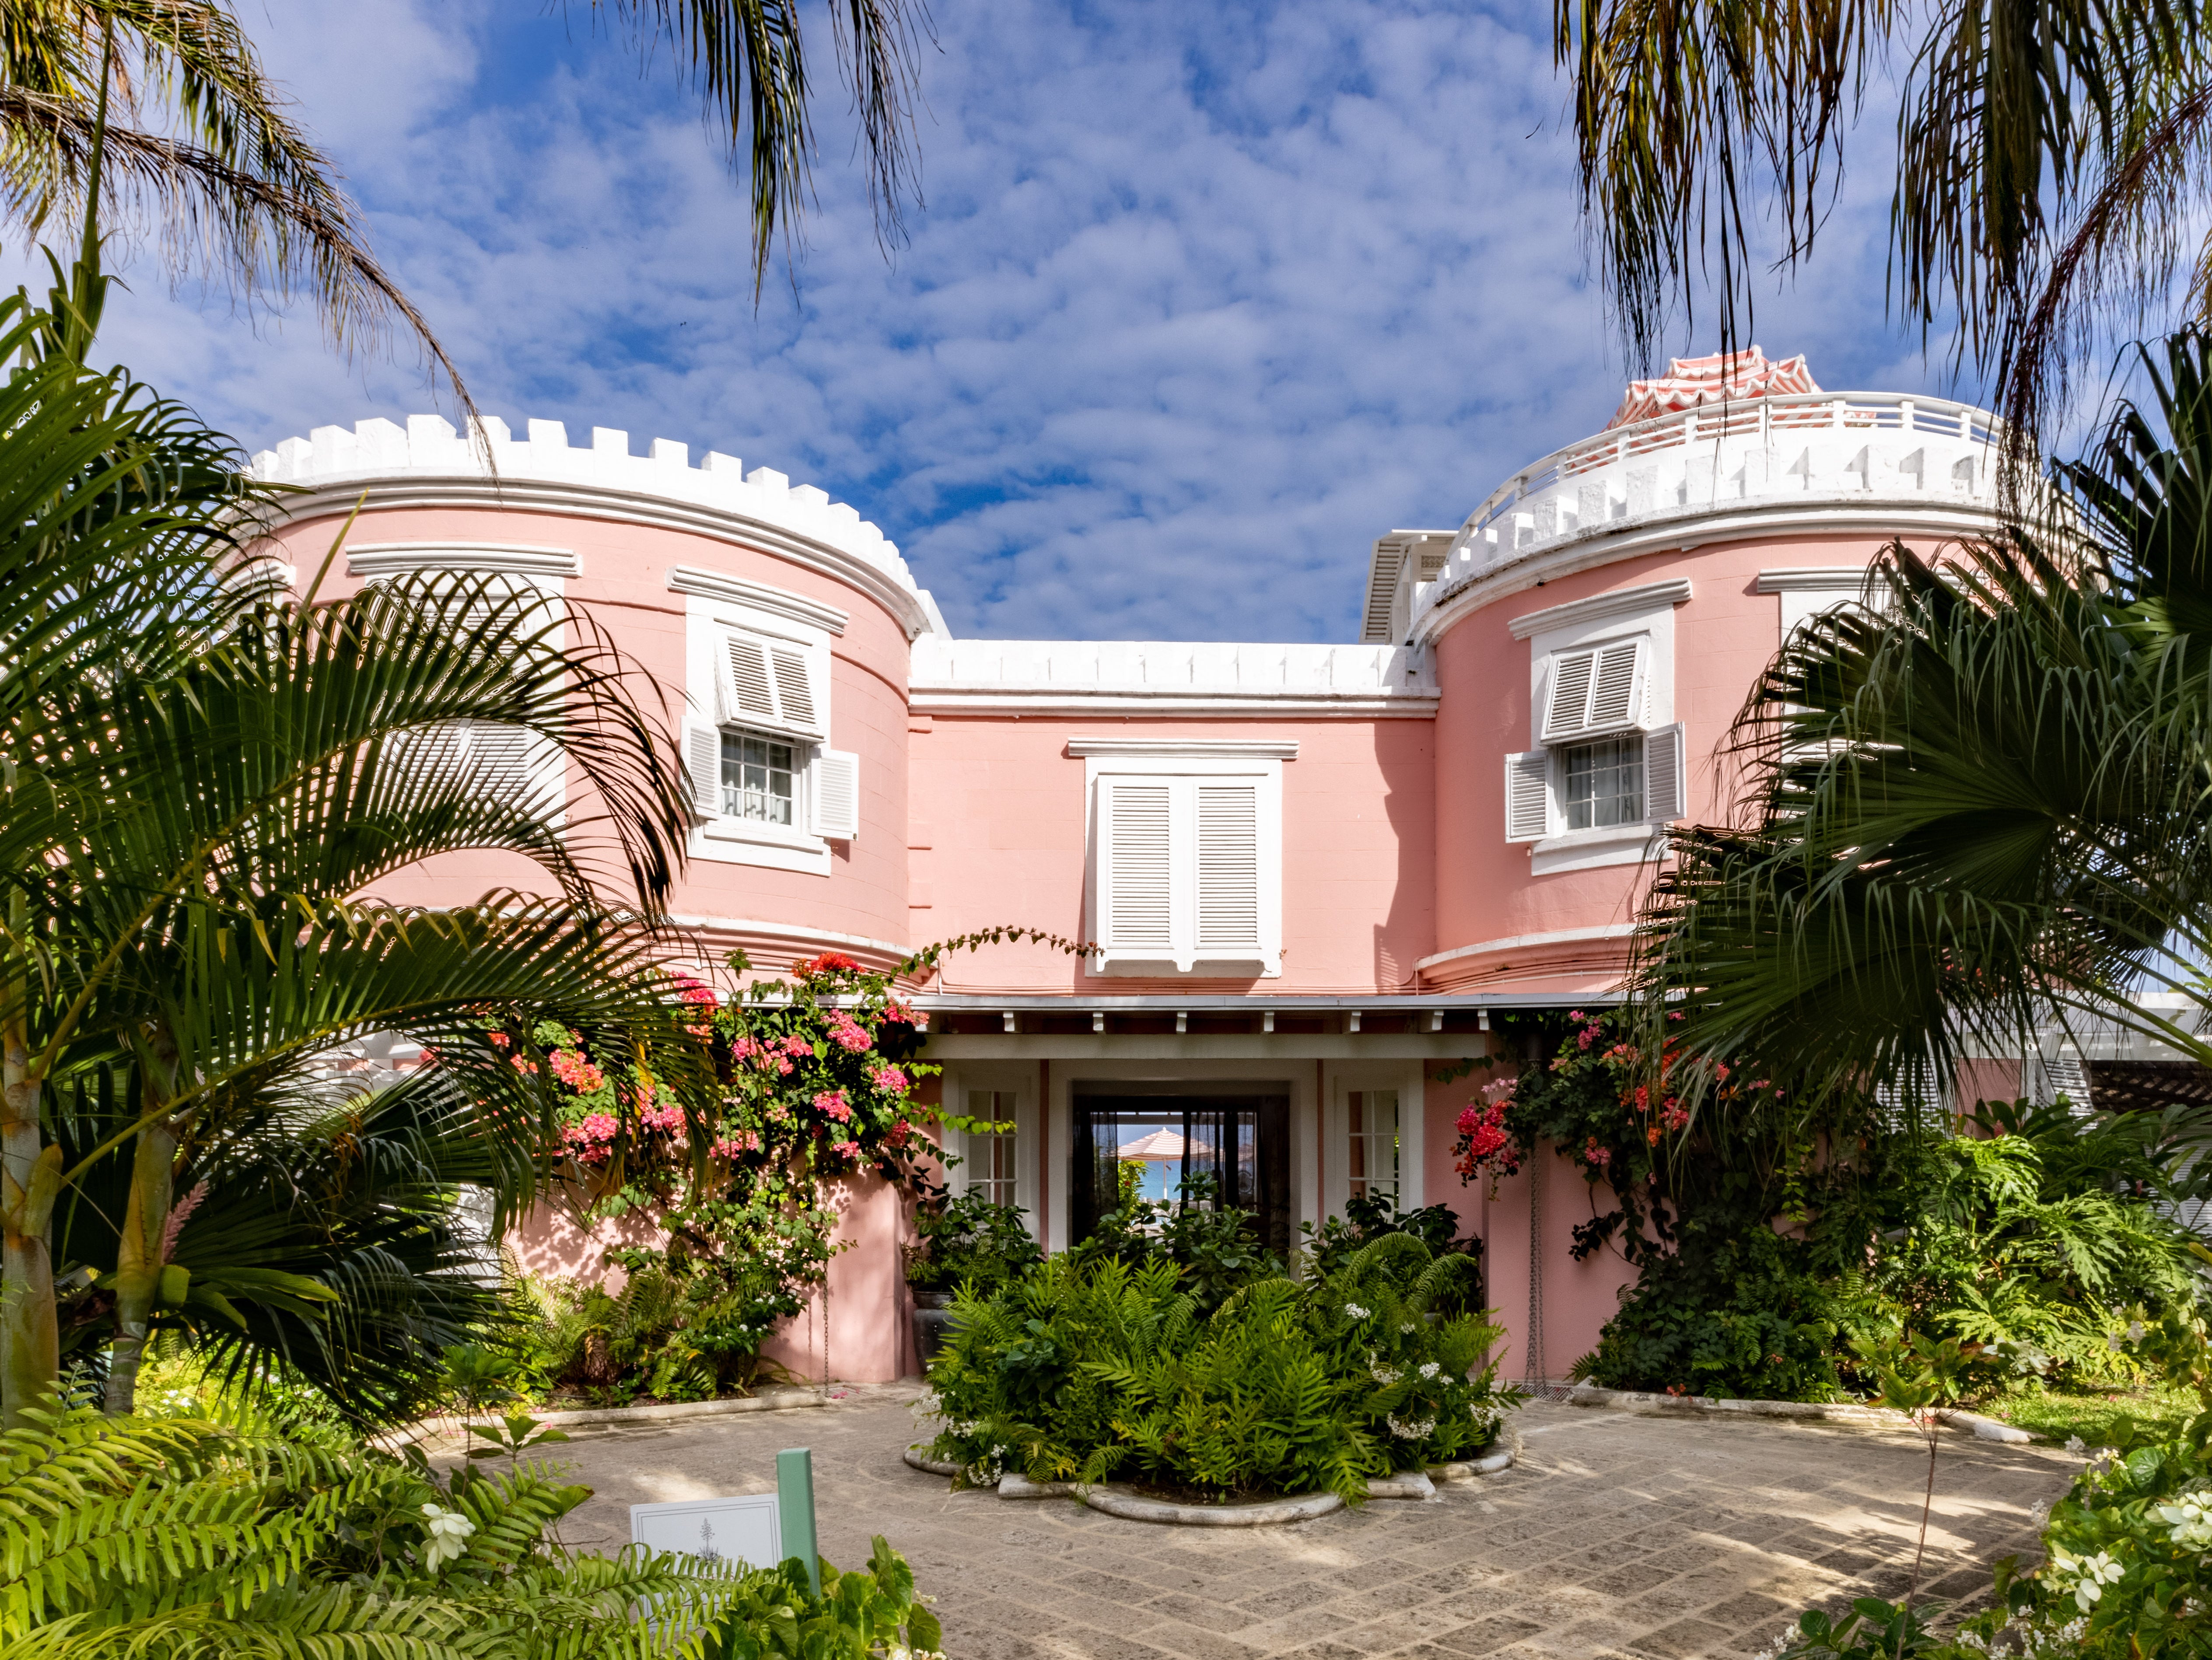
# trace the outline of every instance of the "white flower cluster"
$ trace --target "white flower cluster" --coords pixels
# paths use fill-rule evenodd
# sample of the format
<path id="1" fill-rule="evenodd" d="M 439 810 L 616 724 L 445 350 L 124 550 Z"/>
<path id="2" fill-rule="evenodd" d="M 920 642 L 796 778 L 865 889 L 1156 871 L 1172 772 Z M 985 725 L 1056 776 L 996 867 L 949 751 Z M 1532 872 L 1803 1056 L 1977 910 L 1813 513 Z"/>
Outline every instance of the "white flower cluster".
<path id="1" fill-rule="evenodd" d="M 1769 1646 L 1759 1651 L 1753 1657 L 1753 1660 L 1776 1660 L 1790 1648 L 1796 1633 L 1792 1628 L 1785 1628 Z"/>
<path id="2" fill-rule="evenodd" d="M 1348 1302 L 1343 1309 L 1347 1318 L 1357 1320 L 1363 1320 L 1370 1316 L 1371 1310 L 1356 1304 Z"/>
<path id="3" fill-rule="evenodd" d="M 2154 1514 L 2168 1526 L 2170 1541 L 2184 1549 L 2202 1552 L 2212 1548 L 2212 1505 L 2203 1493 L 2180 1494 L 2174 1503 L 2154 1506 Z"/>
<path id="4" fill-rule="evenodd" d="M 1435 1431 L 1437 1420 L 1434 1416 L 1420 1420 L 1402 1420 L 1393 1414 L 1385 1417 L 1392 1435 L 1402 1439 L 1417 1440 L 1424 1438 Z"/>
<path id="5" fill-rule="evenodd" d="M 1432 1361 L 1424 1365 L 1419 1368 L 1418 1375 L 1424 1379 L 1433 1379 L 1438 1376 L 1441 1370 L 1440 1364 Z"/>
<path id="6" fill-rule="evenodd" d="M 421 1508 L 427 1519 L 426 1527 L 428 1537 L 420 1554 L 423 1568 L 435 1572 L 447 1561 L 457 1559 L 466 1552 L 468 1540 L 477 1529 L 472 1519 L 458 1511 L 446 1510 L 433 1503 L 424 1503 Z"/>
<path id="7" fill-rule="evenodd" d="M 2106 1585 L 2116 1583 L 2124 1576 L 2124 1568 L 2108 1554 L 2101 1551 L 2086 1559 L 2073 1559 L 2054 1549 L 2051 1560 L 2058 1574 L 2057 1588 L 2063 1591 L 2070 1585 L 2077 1605 L 2084 1615 L 2093 1613 Z"/>
<path id="8" fill-rule="evenodd" d="M 1403 1376 L 1403 1372 L 1376 1362 L 1370 1353 L 1370 1373 L 1375 1381 L 1386 1386 L 1395 1383 Z"/>

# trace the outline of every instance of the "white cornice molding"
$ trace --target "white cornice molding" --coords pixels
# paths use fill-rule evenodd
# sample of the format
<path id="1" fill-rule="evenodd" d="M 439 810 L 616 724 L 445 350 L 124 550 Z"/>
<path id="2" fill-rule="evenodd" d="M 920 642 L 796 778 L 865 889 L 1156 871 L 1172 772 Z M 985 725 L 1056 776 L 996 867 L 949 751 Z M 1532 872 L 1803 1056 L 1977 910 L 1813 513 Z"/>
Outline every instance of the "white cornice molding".
<path id="1" fill-rule="evenodd" d="M 348 574 L 364 578 L 396 575 L 426 570 L 464 570 L 569 579 L 581 575 L 581 559 L 572 549 L 517 543 L 441 540 L 413 542 L 348 544 L 346 552 Z"/>
<path id="2" fill-rule="evenodd" d="M 850 617 L 848 612 L 787 591 L 695 567 L 675 566 L 667 574 L 669 590 L 746 606 L 842 635 Z"/>
<path id="3" fill-rule="evenodd" d="M 1691 581 L 1679 578 L 1601 594 L 1528 613 L 1511 620 L 1508 626 L 1514 637 L 1525 640 L 1539 633 L 1583 625 L 1614 617 L 1647 613 L 1687 602 L 1692 595 Z"/>
<path id="4" fill-rule="evenodd" d="M 280 498 L 283 514 L 290 522 L 351 511 L 366 494 L 365 510 L 456 508 L 544 513 L 667 529 L 698 535 L 779 557 L 848 584 L 882 605 L 902 627 L 909 640 L 937 630 L 927 596 L 870 561 L 820 539 L 734 509 L 690 503 L 618 487 L 506 477 L 497 481 L 465 475 L 379 477 L 362 472 Z"/>
<path id="5" fill-rule="evenodd" d="M 1434 690 L 1415 694 L 1346 693 L 1334 696 L 1307 692 L 1190 693 L 1134 691 L 1124 689 L 1102 691 L 1018 691 L 1004 689 L 914 685 L 908 699 L 913 713 L 950 716 L 994 715 L 1097 718 L 1117 715 L 1162 718 L 1265 720 L 1309 719 L 1435 719 L 1439 700 Z"/>
<path id="6" fill-rule="evenodd" d="M 1834 593 L 1859 591 L 1865 587 L 1872 573 L 1869 566 L 1778 568 L 1759 572 L 1754 590 L 1762 594 L 1796 592 Z"/>
<path id="7" fill-rule="evenodd" d="M 1633 924 L 1621 923 L 1537 933 L 1499 938 L 1449 950 L 1418 959 L 1414 964 L 1416 970 L 1425 970 L 1454 961 L 1507 951 L 1627 939 L 1636 931 Z"/>
<path id="8" fill-rule="evenodd" d="M 1256 759 L 1296 760 L 1300 745 L 1297 739 L 1206 739 L 1073 738 L 1066 741 L 1066 754 L 1074 757 L 1181 760 L 1205 758 L 1247 760 Z"/>
<path id="9" fill-rule="evenodd" d="M 1686 552 L 1718 542 L 1847 535 L 1887 540 L 1917 536 L 1948 540 L 1988 535 L 1997 519 L 1986 505 L 1865 497 L 1814 503 L 1778 498 L 1743 502 L 1730 509 L 1711 508 L 1686 511 L 1619 528 L 1595 529 L 1485 568 L 1431 600 L 1416 617 L 1409 645 L 1431 645 L 1462 619 L 1508 597 L 1582 571 L 1660 552 Z"/>

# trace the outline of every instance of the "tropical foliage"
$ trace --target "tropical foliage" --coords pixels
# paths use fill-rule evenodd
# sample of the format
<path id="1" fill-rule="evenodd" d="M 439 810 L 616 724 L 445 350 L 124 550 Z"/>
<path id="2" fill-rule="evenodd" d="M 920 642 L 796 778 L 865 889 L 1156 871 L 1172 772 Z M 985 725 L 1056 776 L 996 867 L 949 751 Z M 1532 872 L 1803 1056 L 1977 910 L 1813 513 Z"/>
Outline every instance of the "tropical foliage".
<path id="1" fill-rule="evenodd" d="M 2199 313 L 2212 293 L 2212 244 L 2199 240 L 2205 148 L 2212 129 L 2212 58 L 2204 14 L 2196 4 L 1954 6 L 1923 10 L 1877 3 L 1768 5 L 1755 0 L 1580 0 L 1555 9 L 1555 57 L 1570 76 L 1584 216 L 1632 357 L 1648 361 L 1676 310 L 1708 283 L 1717 287 L 1724 343 L 1748 337 L 1752 289 L 1776 257 L 1787 268 L 1809 258 L 1820 235 L 1863 100 L 1879 77 L 1900 76 L 1888 254 L 1891 294 L 1908 326 L 1954 337 L 1956 350 L 1998 381 L 2025 444 L 2098 325 L 2155 315 L 2176 302 Z"/>
<path id="2" fill-rule="evenodd" d="M 1471 1164 L 1474 1176 L 1542 1156 L 1571 1158 L 1591 1186 L 1592 1217 L 1574 1227 L 1576 1256 L 1617 1249 L 1639 1275 L 1573 1375 L 1611 1387 L 1750 1398 L 1825 1400 L 1873 1391 L 1887 1347 L 1954 1344 L 1957 1386 L 1971 1395 L 2132 1378 L 2105 1341 L 2116 1310 L 2138 1305 L 2162 1314 L 2194 1308 L 2202 1287 L 2187 1231 L 2170 1218 L 2174 1202 L 2199 1196 L 2205 1176 L 2174 1125 L 2152 1114 L 2099 1118 L 2020 1103 L 1989 1104 L 1955 1136 L 1893 1120 L 1868 1102 L 1821 1116 L 1782 1111 L 1789 1091 L 1729 1073 L 1694 1121 L 1664 1085 L 1674 1067 L 1662 1061 L 1657 1094 L 1632 1041 L 1641 1029 L 1632 1012 L 1500 1018 L 1525 1037 L 1556 1029 L 1556 1050 L 1547 1064 L 1527 1066 L 1495 1103 L 1505 1143 Z M 1490 1121 L 1486 1107 L 1474 1109 L 1463 1139 Z"/>
<path id="3" fill-rule="evenodd" d="M 1368 1478 L 1475 1453 L 1490 1444 L 1515 1393 L 1496 1385 L 1488 1354 L 1501 1332 L 1475 1315 L 1437 1315 L 1437 1309 L 1474 1270 L 1465 1255 L 1432 1256 L 1419 1239 L 1401 1232 L 1376 1240 L 1327 1279 L 1255 1278 L 1206 1314 L 1164 1256 L 1133 1266 L 1107 1252 L 1056 1256 L 996 1292 L 964 1292 L 953 1302 L 954 1336 L 930 1369 L 943 1425 L 930 1456 L 960 1466 L 969 1481 L 994 1481 L 1006 1469 L 1042 1480 L 1127 1480 L 1210 1499 L 1326 1491 L 1359 1501 Z"/>
<path id="4" fill-rule="evenodd" d="M 1798 1080 L 1782 1117 L 1879 1086 L 1906 1102 L 1935 1100 L 1971 1049 L 2005 1055 L 2052 1018 L 2107 1018 L 2202 1061 L 2212 1052 L 2195 1029 L 2206 988 L 2187 964 L 2208 960 L 2203 777 L 2212 656 L 2212 531 L 2204 511 L 2212 465 L 2212 409 L 2205 337 L 2190 331 L 2142 359 L 2153 405 L 2122 404 L 2087 459 L 2053 469 L 2047 519 L 2018 523 L 1934 558 L 1896 544 L 1871 578 L 1878 604 L 1831 611 L 1796 632 L 1753 694 L 1735 733 L 1744 806 L 1736 825 L 1681 830 L 1639 924 L 1634 984 L 1648 1028 L 1664 1027 L 1685 1109 L 1701 1111 L 1723 1066 L 1747 1055 Z"/>
<path id="5" fill-rule="evenodd" d="M 818 1599 L 795 1561 L 775 1573 L 634 1548 L 614 1558 L 571 1553 L 552 1537 L 556 1523 L 591 1495 L 538 1464 L 478 1459 L 441 1475 L 411 1449 L 404 1458 L 366 1450 L 337 1433 L 180 1417 L 112 1417 L 34 1410 L 25 1426 L 0 1434 L 0 1650 L 37 1660 L 131 1653 L 169 1660 L 252 1653 L 335 1657 L 373 1654 L 432 1660 L 559 1660 L 559 1657 L 866 1657 L 937 1645 L 937 1621 L 915 1596 L 908 1566 L 878 1538 L 871 1572 L 841 1575 L 825 1563 Z"/>
<path id="6" fill-rule="evenodd" d="M 905 1251 L 906 1279 L 918 1293 L 946 1294 L 963 1286 L 988 1292 L 1020 1276 L 1042 1260 L 1042 1253 L 1024 1219 L 1027 1213 L 1017 1207 L 994 1202 L 982 1189 L 971 1189 L 961 1194 L 927 1199 L 916 1208 L 916 1243 Z"/>

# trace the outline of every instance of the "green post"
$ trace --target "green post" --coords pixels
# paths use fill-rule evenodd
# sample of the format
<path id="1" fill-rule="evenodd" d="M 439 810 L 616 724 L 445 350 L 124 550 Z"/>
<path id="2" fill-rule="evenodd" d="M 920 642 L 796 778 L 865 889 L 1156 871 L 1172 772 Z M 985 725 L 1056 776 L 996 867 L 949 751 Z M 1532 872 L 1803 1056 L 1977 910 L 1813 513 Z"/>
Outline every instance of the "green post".
<path id="1" fill-rule="evenodd" d="M 782 1556 L 787 1560 L 798 1556 L 805 1567 L 811 1593 L 817 1597 L 821 1595 L 821 1573 L 817 1544 L 811 1449 L 799 1448 L 781 1450 L 777 1457 L 777 1485 Z"/>

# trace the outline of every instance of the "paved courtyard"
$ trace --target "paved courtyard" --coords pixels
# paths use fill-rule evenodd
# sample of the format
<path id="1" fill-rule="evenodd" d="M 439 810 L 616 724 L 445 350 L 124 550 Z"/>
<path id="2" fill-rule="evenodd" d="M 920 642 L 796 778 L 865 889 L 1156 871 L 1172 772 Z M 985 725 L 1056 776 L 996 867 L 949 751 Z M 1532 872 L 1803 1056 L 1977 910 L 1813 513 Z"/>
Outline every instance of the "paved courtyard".
<path id="1" fill-rule="evenodd" d="M 1526 1450 L 1517 1469 L 1474 1483 L 1442 1485 L 1434 1502 L 1382 1501 L 1294 1526 L 1252 1529 L 1176 1529 L 1111 1518 L 1063 1500 L 1018 1502 L 962 1492 L 902 1464 L 899 1450 L 915 1438 L 910 1387 L 863 1389 L 826 1409 L 753 1414 L 578 1432 L 559 1454 L 597 1493 L 562 1529 L 571 1544 L 614 1549 L 628 1541 L 629 1504 L 772 1490 L 775 1452 L 791 1444 L 813 1448 L 823 1554 L 840 1565 L 860 1563 L 878 1531 L 905 1554 L 942 1618 L 951 1660 L 1356 1660 L 1733 1656 L 1765 1649 L 1800 1606 L 1905 1590 L 1925 1475 L 1923 1444 L 1905 1433 L 1756 1421 L 1725 1423 L 1534 1403 L 1518 1414 Z M 1945 1431 L 1925 1578 L 1937 1597 L 1970 1599 L 1987 1588 L 1989 1563 L 2009 1552 L 2034 1556 L 2033 1505 L 2057 1498 L 2079 1462 L 2051 1447 L 1996 1445 Z"/>

